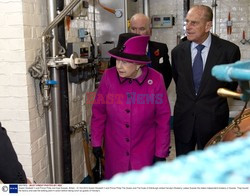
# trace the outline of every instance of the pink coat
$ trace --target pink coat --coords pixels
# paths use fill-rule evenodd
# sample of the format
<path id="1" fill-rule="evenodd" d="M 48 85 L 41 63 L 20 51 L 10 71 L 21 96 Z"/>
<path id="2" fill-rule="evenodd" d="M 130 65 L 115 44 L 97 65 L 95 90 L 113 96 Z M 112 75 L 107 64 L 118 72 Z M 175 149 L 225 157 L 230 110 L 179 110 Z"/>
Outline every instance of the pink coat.
<path id="1" fill-rule="evenodd" d="M 145 166 L 152 165 L 154 156 L 163 158 L 168 156 L 168 150 L 170 142 L 170 118 L 171 114 L 170 107 L 162 75 L 153 69 L 144 66 L 142 69 L 142 75 L 136 79 L 120 78 L 115 67 L 106 70 L 103 76 L 96 94 L 92 109 L 91 129 L 92 141 L 92 147 L 102 146 L 104 142 L 105 156 L 105 178 L 109 179 L 117 173 L 124 172 L 131 170 L 138 170 Z"/>

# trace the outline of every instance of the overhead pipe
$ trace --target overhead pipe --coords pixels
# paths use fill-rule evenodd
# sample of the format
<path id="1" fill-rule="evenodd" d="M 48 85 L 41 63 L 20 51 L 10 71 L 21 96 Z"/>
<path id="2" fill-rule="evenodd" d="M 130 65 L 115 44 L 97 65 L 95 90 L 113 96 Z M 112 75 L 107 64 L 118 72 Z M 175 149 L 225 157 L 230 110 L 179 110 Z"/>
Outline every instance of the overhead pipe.
<path id="1" fill-rule="evenodd" d="M 52 0 L 47 3 L 51 6 L 50 8 L 51 20 L 50 24 L 46 27 L 42 34 L 42 53 L 44 70 L 44 74 L 42 80 L 44 89 L 44 94 L 43 101 L 45 110 L 46 124 L 47 141 L 48 145 L 49 165 L 50 178 L 51 182 L 56 183 L 63 183 L 63 176 L 62 153 L 62 143 L 60 142 L 62 137 L 61 124 L 61 116 L 60 99 L 59 95 L 60 93 L 60 89 L 58 85 L 51 88 L 51 84 L 53 80 L 50 80 L 48 73 L 47 54 L 46 50 L 46 46 L 52 38 L 51 31 L 57 27 L 57 24 L 82 0 L 73 0 L 62 10 L 60 14 L 56 16 L 52 21 L 52 19 L 55 15 L 55 0 Z M 54 36 L 52 51 L 51 51 L 54 58 L 58 54 L 57 39 L 57 34 L 54 30 Z M 56 82 L 60 80 L 59 74 L 55 66 L 52 63 L 51 70 L 51 75 Z M 53 121 L 49 117 L 49 107 L 51 103 L 49 92 L 51 90 L 52 103 L 51 108 L 52 106 L 52 115 Z M 51 140 L 52 136 L 52 144 L 53 150 L 50 144 Z M 52 123 L 52 132 L 50 128 Z"/>
<path id="2" fill-rule="evenodd" d="M 52 29 L 54 29 L 59 22 L 77 5 L 81 0 L 72 0 L 62 11 L 60 14 L 56 16 L 54 20 L 46 27 L 42 34 L 42 48 L 43 66 L 45 67 L 44 72 L 45 78 L 44 78 L 46 82 L 48 79 L 47 75 L 48 75 L 47 57 L 46 54 L 46 45 L 48 41 L 48 39 L 49 39 L 53 38 L 48 34 L 50 33 Z"/>

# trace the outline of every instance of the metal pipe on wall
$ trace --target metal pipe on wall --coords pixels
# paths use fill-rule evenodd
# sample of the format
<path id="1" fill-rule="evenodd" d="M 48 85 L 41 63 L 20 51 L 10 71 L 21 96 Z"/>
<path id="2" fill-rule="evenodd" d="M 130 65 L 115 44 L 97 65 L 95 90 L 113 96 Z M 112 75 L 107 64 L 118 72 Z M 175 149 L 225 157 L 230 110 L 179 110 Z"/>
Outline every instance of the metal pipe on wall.
<path id="1" fill-rule="evenodd" d="M 93 0 L 93 20 L 94 34 L 94 40 L 96 43 L 96 9 L 95 2 L 97 1 Z"/>
<path id="2" fill-rule="evenodd" d="M 53 36 L 52 42 L 52 46 L 50 51 L 52 56 L 55 57 L 58 53 L 58 35 L 57 26 L 56 26 L 52 29 L 52 33 L 54 37 Z M 56 0 L 48 0 L 48 4 L 49 18 L 49 23 L 53 21 L 56 16 Z"/>
<path id="3" fill-rule="evenodd" d="M 69 105 L 69 99 L 68 86 L 68 82 L 67 65 L 64 65 L 59 67 L 60 93 L 61 106 L 60 104 L 61 111 L 61 119 L 62 137 L 63 165 L 63 175 L 64 183 L 72 183 L 72 165 L 71 152 L 70 131 L 70 126 Z M 60 43 L 61 47 L 66 48 L 65 31 L 65 29 L 64 20 L 60 21 L 57 26 L 58 32 L 58 43 Z M 56 0 L 56 9 L 59 13 L 63 10 L 64 6 L 64 0 Z"/>
<path id="4" fill-rule="evenodd" d="M 51 103 L 52 121 L 53 133 L 52 140 L 53 140 L 52 144 L 53 148 L 52 147 L 53 153 L 53 164 L 54 162 L 53 172 L 54 182 L 57 183 L 62 183 L 64 182 L 63 173 L 63 154 L 62 133 L 62 128 L 61 113 L 61 109 L 60 88 L 60 80 L 59 71 L 57 67 L 50 67 L 50 71 L 51 79 L 55 81 L 57 81 L 57 85 L 53 85 L 51 88 Z"/>
<path id="5" fill-rule="evenodd" d="M 217 18 L 216 14 L 216 10 L 217 4 L 216 0 L 213 0 L 212 5 L 213 15 L 213 19 L 212 23 L 213 21 L 212 28 L 212 33 L 216 34 L 216 16 Z"/>
<path id="6" fill-rule="evenodd" d="M 143 11 L 145 15 L 149 17 L 150 16 L 149 7 L 149 0 L 144 0 L 143 3 Z"/>
<path id="7" fill-rule="evenodd" d="M 50 67 L 50 75 L 52 80 L 57 81 L 57 85 L 52 85 L 50 91 L 51 89 L 51 114 L 52 118 L 50 123 L 52 123 L 52 128 L 50 141 L 51 145 L 51 147 L 52 153 L 51 151 L 52 159 L 52 173 L 53 171 L 52 178 L 54 183 L 60 182 L 61 184 L 63 181 L 63 175 L 62 177 L 63 171 L 62 140 L 61 110 L 60 103 L 61 105 L 60 94 L 60 81 L 58 69 L 57 69 L 55 65 L 54 67 Z M 50 49 L 50 54 L 53 58 L 54 57 L 58 54 L 58 33 L 57 26 L 56 26 L 51 30 L 53 36 L 52 43 Z M 51 23 L 54 19 L 56 16 L 56 0 L 49 0 L 48 4 L 49 16 L 49 22 Z"/>
<path id="8" fill-rule="evenodd" d="M 47 60 L 46 46 L 47 42 L 51 40 L 52 36 L 48 34 L 53 30 L 54 39 L 53 40 L 51 54 L 54 58 L 58 53 L 58 43 L 57 30 L 55 31 L 57 24 L 82 0 L 73 0 L 64 8 L 60 14 L 55 17 L 56 10 L 55 7 L 55 0 L 48 0 L 50 20 L 50 24 L 46 27 L 42 35 L 42 52 L 44 69 L 45 69 L 43 77 L 44 87 L 44 102 L 45 102 L 44 106 L 47 107 L 47 111 L 51 103 L 52 112 L 52 122 L 51 121 L 47 114 L 46 117 L 46 125 L 47 137 L 49 137 L 47 142 L 49 147 L 52 138 L 52 148 L 48 147 L 52 151 L 48 153 L 50 157 L 49 158 L 49 170 L 51 170 L 51 164 L 52 166 L 52 175 L 50 175 L 51 182 L 56 183 L 64 183 L 63 176 L 62 145 L 61 109 L 60 104 L 61 106 L 60 93 L 60 85 L 49 86 L 48 81 L 49 83 L 49 78 Z M 52 80 L 60 81 L 59 73 L 56 66 L 52 66 L 50 71 L 51 73 Z M 52 102 L 50 103 L 49 89 L 51 92 Z M 49 128 L 52 123 L 52 125 L 52 132 Z"/>

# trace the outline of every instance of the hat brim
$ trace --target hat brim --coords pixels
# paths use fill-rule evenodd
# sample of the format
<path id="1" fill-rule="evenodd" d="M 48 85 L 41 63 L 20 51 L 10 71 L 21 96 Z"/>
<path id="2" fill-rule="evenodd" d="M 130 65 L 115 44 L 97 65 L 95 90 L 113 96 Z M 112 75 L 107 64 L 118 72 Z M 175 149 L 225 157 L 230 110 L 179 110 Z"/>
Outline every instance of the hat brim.
<path id="1" fill-rule="evenodd" d="M 151 63 L 151 62 L 150 58 L 146 55 L 141 56 L 137 55 L 130 54 L 124 53 L 122 53 L 116 48 L 109 50 L 108 53 L 109 55 L 117 59 L 130 62 L 135 63 L 142 64 L 146 64 Z"/>

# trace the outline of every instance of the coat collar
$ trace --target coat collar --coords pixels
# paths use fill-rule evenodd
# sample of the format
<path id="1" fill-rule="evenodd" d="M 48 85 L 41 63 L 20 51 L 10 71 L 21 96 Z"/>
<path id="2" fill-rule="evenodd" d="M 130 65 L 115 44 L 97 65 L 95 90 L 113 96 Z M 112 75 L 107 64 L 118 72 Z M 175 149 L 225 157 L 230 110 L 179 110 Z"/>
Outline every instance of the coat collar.
<path id="1" fill-rule="evenodd" d="M 145 65 L 141 68 L 142 72 L 142 73 L 138 78 L 134 79 L 127 78 L 123 78 L 119 76 L 118 72 L 117 71 L 117 76 L 120 83 L 121 84 L 125 83 L 127 81 L 134 81 L 132 80 L 136 81 L 139 85 L 142 85 L 146 79 L 148 75 L 149 71 L 148 67 Z"/>

